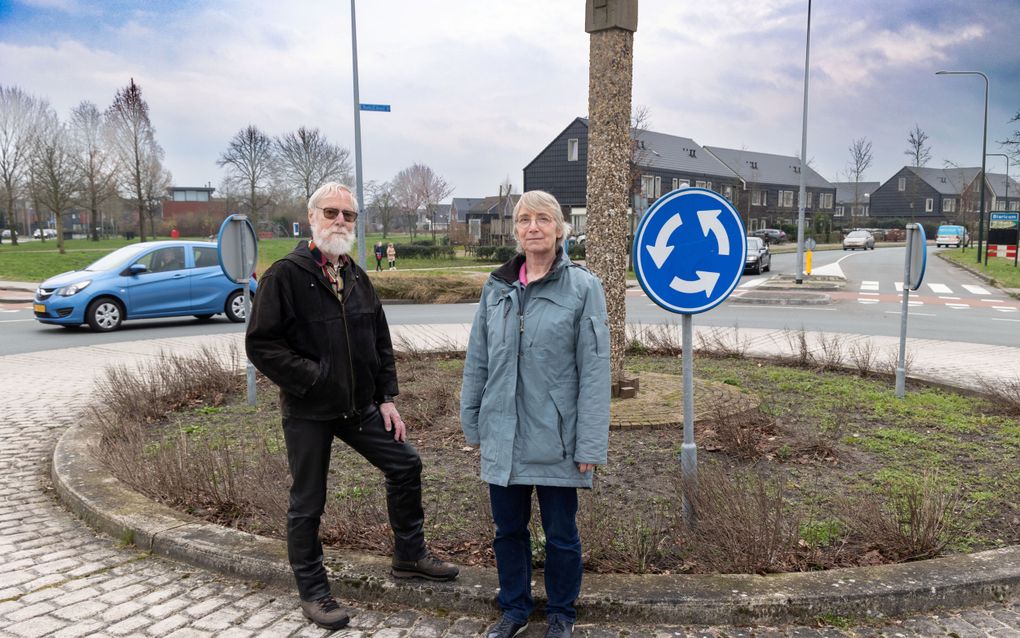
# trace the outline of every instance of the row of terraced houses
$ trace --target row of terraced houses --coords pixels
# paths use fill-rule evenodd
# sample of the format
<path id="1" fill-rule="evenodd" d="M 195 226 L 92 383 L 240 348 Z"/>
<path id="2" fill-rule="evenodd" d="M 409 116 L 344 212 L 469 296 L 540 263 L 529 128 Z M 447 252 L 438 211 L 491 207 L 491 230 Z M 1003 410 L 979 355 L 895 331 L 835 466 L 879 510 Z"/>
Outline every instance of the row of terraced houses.
<path id="1" fill-rule="evenodd" d="M 637 206 L 639 210 L 670 191 L 685 186 L 707 187 L 728 198 L 743 217 L 747 230 L 793 223 L 798 214 L 801 171 L 806 185 L 805 213 L 808 220 L 819 214 L 829 215 L 836 226 L 870 226 L 894 220 L 975 224 L 979 207 L 979 168 L 933 168 L 905 166 L 885 182 L 831 182 L 793 156 L 699 144 L 690 138 L 635 128 L 631 131 Z M 588 119 L 577 117 L 524 168 L 524 190 L 547 190 L 559 200 L 577 233 L 586 231 L 586 176 L 588 141 Z M 1020 210 L 1020 184 L 1003 174 L 987 173 L 984 182 L 986 210 Z M 482 221 L 499 223 L 496 215 Z"/>

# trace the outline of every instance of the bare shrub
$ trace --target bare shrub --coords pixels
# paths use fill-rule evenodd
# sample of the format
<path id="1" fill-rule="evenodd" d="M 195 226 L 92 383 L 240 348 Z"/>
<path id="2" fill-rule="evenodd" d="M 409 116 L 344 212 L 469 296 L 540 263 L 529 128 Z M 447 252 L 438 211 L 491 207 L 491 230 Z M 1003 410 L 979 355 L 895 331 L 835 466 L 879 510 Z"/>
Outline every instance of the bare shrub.
<path id="1" fill-rule="evenodd" d="M 818 370 L 823 371 L 827 371 L 841 369 L 844 364 L 845 339 L 842 335 L 836 334 L 831 335 L 823 333 L 819 338 L 818 349 L 811 354 L 811 359 Z"/>
<path id="2" fill-rule="evenodd" d="M 122 365 L 108 368 L 104 377 L 96 383 L 96 400 L 90 408 L 91 417 L 103 427 L 104 434 L 114 432 L 122 423 L 146 423 L 161 420 L 169 412 L 184 406 L 198 403 L 220 405 L 242 385 L 244 379 L 236 373 L 240 368 L 240 355 L 237 347 L 233 346 L 225 351 L 204 347 L 194 355 L 184 356 L 162 351 L 155 361 L 141 362 L 132 370 Z"/>
<path id="3" fill-rule="evenodd" d="M 372 283 L 379 296 L 384 299 L 403 299 L 416 301 L 422 303 L 449 303 L 478 301 L 486 277 L 477 274 L 453 275 L 431 275 L 386 273 L 385 276 L 372 276 Z"/>
<path id="4" fill-rule="evenodd" d="M 860 377 L 867 377 L 874 373 L 878 367 L 878 353 L 873 341 L 869 339 L 865 339 L 856 341 L 850 345 L 848 353 L 849 361 Z"/>
<path id="5" fill-rule="evenodd" d="M 636 339 L 643 345 L 647 352 L 670 356 L 677 356 L 682 354 L 682 333 L 677 324 L 671 322 L 664 324 L 656 324 L 646 327 L 635 335 Z"/>
<path id="6" fill-rule="evenodd" d="M 810 418 L 806 417 L 791 419 L 786 429 L 791 440 L 788 444 L 788 456 L 809 456 L 820 460 L 837 459 L 840 455 L 840 445 L 848 430 L 851 419 L 855 413 L 854 404 L 851 400 L 834 398 L 830 410 L 819 418 L 815 417 Z"/>
<path id="7" fill-rule="evenodd" d="M 886 350 L 884 363 L 878 367 L 882 372 L 889 375 L 895 375 L 899 360 L 899 352 L 898 347 L 893 347 Z M 909 376 L 915 357 L 915 353 L 911 348 L 906 348 L 904 356 L 904 365 L 905 375 Z"/>
<path id="8" fill-rule="evenodd" d="M 697 343 L 696 352 L 727 358 L 740 358 L 745 356 L 750 346 L 748 338 L 740 333 L 739 326 L 735 325 L 732 329 L 715 327 L 708 330 L 697 333 L 696 338 Z"/>
<path id="9" fill-rule="evenodd" d="M 621 572 L 644 573 L 659 571 L 659 566 L 669 553 L 676 551 L 673 542 L 674 517 L 672 503 L 650 503 L 644 508 L 635 508 L 633 516 L 621 518 L 616 498 L 596 483 L 594 488 L 581 494 L 578 513 L 578 526 L 583 537 L 584 561 L 587 568 L 602 572 Z"/>
<path id="10" fill-rule="evenodd" d="M 790 558 L 797 545 L 800 519 L 785 501 L 786 478 L 782 475 L 769 479 L 763 472 L 752 469 L 728 469 L 706 464 L 699 471 L 697 489 L 691 489 L 679 480 L 679 486 L 693 506 L 696 516 L 696 525 L 684 530 L 684 536 L 690 545 L 692 557 L 713 570 L 722 573 L 765 573 L 779 571 Z"/>
<path id="11" fill-rule="evenodd" d="M 811 352 L 805 330 L 803 328 L 798 331 L 792 331 L 786 328 L 783 333 L 789 347 L 789 354 L 782 358 L 800 367 L 807 368 L 811 360 Z"/>
<path id="12" fill-rule="evenodd" d="M 994 403 L 1008 413 L 1014 416 L 1020 416 L 1020 376 L 1010 380 L 992 382 L 986 379 L 981 379 L 981 384 L 991 396 Z"/>
<path id="13" fill-rule="evenodd" d="M 936 557 L 949 545 L 960 539 L 966 530 L 961 523 L 966 506 L 959 489 L 946 486 L 936 472 L 927 472 L 916 480 L 905 480 L 896 485 L 887 485 L 880 494 L 870 494 L 846 500 L 841 510 L 844 514 L 843 520 L 853 540 L 876 550 L 887 559 L 900 562 Z"/>
<path id="14" fill-rule="evenodd" d="M 759 408 L 725 415 L 713 421 L 709 427 L 714 433 L 713 439 L 717 443 L 719 450 L 737 459 L 748 461 L 760 458 L 764 452 L 764 445 L 768 437 L 775 432 L 775 420 Z"/>

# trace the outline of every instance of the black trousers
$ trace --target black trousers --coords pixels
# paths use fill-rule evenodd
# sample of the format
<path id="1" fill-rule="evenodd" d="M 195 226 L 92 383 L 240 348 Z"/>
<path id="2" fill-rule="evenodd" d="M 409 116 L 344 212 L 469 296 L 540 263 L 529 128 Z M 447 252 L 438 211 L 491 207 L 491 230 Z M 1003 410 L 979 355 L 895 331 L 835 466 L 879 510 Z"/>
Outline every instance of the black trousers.
<path id="1" fill-rule="evenodd" d="M 287 537 L 289 561 L 294 572 L 300 597 L 306 601 L 316 600 L 330 592 L 319 534 L 320 519 L 324 509 L 331 448 L 334 437 L 338 437 L 381 471 L 385 477 L 388 517 L 395 539 L 395 557 L 400 560 L 416 561 L 428 553 L 424 541 L 421 484 L 422 463 L 418 454 L 410 443 L 393 441 L 393 432 L 385 430 L 380 412 L 374 405 L 362 410 L 359 417 L 345 419 L 315 420 L 284 418 L 283 425 L 292 484 L 289 496 Z"/>

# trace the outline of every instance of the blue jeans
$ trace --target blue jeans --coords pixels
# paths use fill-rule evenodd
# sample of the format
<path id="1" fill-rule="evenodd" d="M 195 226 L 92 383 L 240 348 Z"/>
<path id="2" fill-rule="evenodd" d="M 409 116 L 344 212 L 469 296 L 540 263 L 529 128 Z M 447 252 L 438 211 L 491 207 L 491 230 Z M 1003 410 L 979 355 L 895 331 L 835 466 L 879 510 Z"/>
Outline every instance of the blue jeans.
<path id="1" fill-rule="evenodd" d="M 576 618 L 574 604 L 580 592 L 583 571 L 581 545 L 576 523 L 577 491 L 572 487 L 513 485 L 506 487 L 490 484 L 490 500 L 496 531 L 493 547 L 496 558 L 500 590 L 496 600 L 505 615 L 518 623 L 525 623 L 535 607 L 531 592 L 531 567 L 532 561 L 531 540 L 528 526 L 531 515 L 531 497 L 533 488 L 537 491 L 545 539 L 545 586 L 548 599 L 546 613 L 549 619 L 557 617 L 573 625 Z"/>

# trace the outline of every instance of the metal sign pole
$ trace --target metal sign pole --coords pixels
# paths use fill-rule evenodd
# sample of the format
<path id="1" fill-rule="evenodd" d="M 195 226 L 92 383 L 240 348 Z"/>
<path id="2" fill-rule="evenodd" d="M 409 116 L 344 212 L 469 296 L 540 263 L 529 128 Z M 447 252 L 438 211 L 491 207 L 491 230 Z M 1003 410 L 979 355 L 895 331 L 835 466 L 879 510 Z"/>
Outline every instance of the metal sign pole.
<path id="1" fill-rule="evenodd" d="M 681 451 L 681 466 L 684 491 L 683 495 L 682 508 L 683 519 L 686 525 L 691 526 L 695 525 L 696 515 L 693 504 L 687 494 L 693 494 L 697 488 L 697 448 L 694 437 L 694 400 L 693 377 L 692 315 L 685 313 L 682 317 L 682 351 L 683 385 L 684 435 Z"/>
<path id="2" fill-rule="evenodd" d="M 250 360 L 246 355 L 246 372 L 247 392 L 248 406 L 256 406 L 255 368 Z M 245 334 L 247 332 L 251 309 L 250 294 L 250 272 L 243 282 L 244 285 L 242 294 L 244 299 L 245 327 Z M 235 224 L 237 231 L 240 248 L 240 268 L 244 268 L 247 263 L 246 244 L 242 222 Z"/>
<path id="3" fill-rule="evenodd" d="M 364 199 L 361 140 L 360 103 L 358 69 L 355 0 L 351 0 L 351 11 L 353 82 L 355 149 L 356 194 L 362 214 L 357 218 L 356 229 L 358 249 L 358 265 L 367 270 L 366 251 L 366 207 Z"/>
<path id="4" fill-rule="evenodd" d="M 901 324 L 899 350 L 895 379 L 895 393 L 898 398 L 903 398 L 905 394 L 905 351 L 909 301 L 909 291 L 912 284 L 911 277 L 911 267 L 913 243 L 913 236 L 916 231 L 916 224 L 907 224 L 906 244 L 901 317 Z"/>

